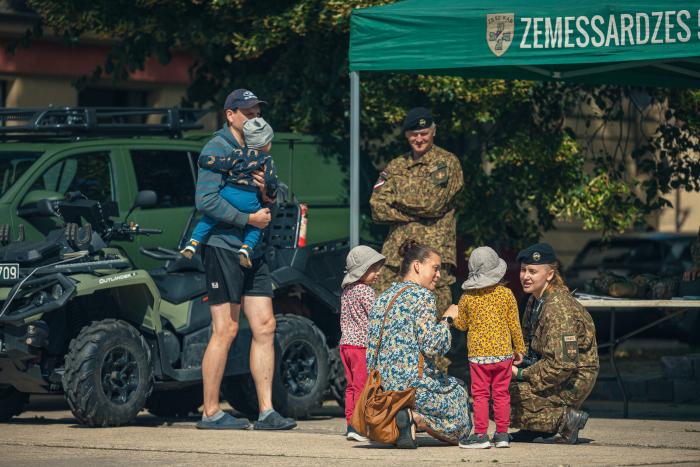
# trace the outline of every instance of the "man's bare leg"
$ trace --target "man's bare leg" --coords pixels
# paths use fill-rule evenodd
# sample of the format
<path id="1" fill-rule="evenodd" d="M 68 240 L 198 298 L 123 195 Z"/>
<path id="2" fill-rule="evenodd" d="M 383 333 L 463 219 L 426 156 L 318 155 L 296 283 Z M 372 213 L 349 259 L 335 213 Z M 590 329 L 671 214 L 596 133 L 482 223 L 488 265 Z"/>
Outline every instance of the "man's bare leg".
<path id="1" fill-rule="evenodd" d="M 272 384 L 275 358 L 274 351 L 274 335 L 276 324 L 273 311 L 271 298 L 258 296 L 243 296 L 243 310 L 250 325 L 253 336 L 250 353 L 250 366 L 256 389 L 260 413 L 273 408 L 272 401 Z"/>
<path id="2" fill-rule="evenodd" d="M 240 305 L 231 303 L 210 305 L 212 320 L 212 334 L 202 361 L 202 371 L 204 394 L 204 405 L 203 412 L 205 416 L 211 417 L 220 410 L 220 402 L 219 398 L 220 388 L 231 345 L 238 331 Z"/>

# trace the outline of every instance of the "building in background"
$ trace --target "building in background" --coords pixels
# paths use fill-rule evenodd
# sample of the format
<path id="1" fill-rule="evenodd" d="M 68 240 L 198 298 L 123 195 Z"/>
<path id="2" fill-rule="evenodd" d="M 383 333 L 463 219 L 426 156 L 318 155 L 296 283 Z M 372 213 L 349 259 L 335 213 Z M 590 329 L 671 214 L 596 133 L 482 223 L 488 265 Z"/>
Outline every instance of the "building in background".
<path id="1" fill-rule="evenodd" d="M 632 161 L 631 153 L 646 143 L 649 136 L 654 134 L 668 109 L 662 104 L 652 104 L 651 99 L 646 92 L 640 90 L 632 93 L 631 97 L 623 100 L 619 103 L 623 116 L 621 121 L 605 122 L 599 118 L 600 112 L 581 101 L 566 123 L 571 126 L 585 151 L 588 160 L 598 153 L 614 154 L 618 160 L 628 160 L 626 167 L 629 181 L 638 177 L 637 168 Z M 697 233 L 700 226 L 700 192 L 687 192 L 683 190 L 675 190 L 663 197 L 673 204 L 673 208 L 665 208 L 647 219 L 647 231 L 687 233 Z M 583 230 L 580 223 L 572 222 L 557 222 L 555 230 L 545 233 L 542 239 L 554 245 L 561 260 L 565 267 L 570 266 L 576 255 L 589 240 L 599 238 L 600 232 Z"/>
<path id="2" fill-rule="evenodd" d="M 42 107 L 52 105 L 56 106 L 163 107 L 179 106 L 190 81 L 189 69 L 195 58 L 184 52 L 175 52 L 169 65 L 162 65 L 155 59 L 146 60 L 144 71 L 137 71 L 131 74 L 128 81 L 116 84 L 108 77 L 97 83 L 79 91 L 73 85 L 74 81 L 81 76 L 90 75 L 97 65 L 102 67 L 111 45 L 105 41 L 85 39 L 74 46 L 69 46 L 57 38 L 47 37 L 34 42 L 27 48 L 18 48 L 15 54 L 7 53 L 7 46 L 22 36 L 37 21 L 37 15 L 26 6 L 26 2 L 18 0 L 0 0 L 0 107 Z M 213 115 L 207 127 L 216 123 Z"/>

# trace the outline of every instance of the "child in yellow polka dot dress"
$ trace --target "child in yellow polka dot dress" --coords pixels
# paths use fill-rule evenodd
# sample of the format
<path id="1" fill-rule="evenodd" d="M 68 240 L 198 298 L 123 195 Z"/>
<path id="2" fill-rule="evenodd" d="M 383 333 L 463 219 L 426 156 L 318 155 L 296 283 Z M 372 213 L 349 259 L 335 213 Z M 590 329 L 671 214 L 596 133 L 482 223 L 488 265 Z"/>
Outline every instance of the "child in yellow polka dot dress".
<path id="1" fill-rule="evenodd" d="M 512 375 L 512 364 L 519 364 L 522 360 L 525 349 L 523 336 L 519 321 L 516 299 L 510 289 L 500 284 L 506 270 L 506 263 L 490 247 L 478 247 L 471 253 L 469 260 L 469 276 L 462 286 L 464 292 L 458 304 L 458 316 L 454 323 L 456 328 L 467 332 L 467 342 L 472 396 L 474 400 L 474 433 L 458 444 L 463 448 L 488 448 L 493 445 L 487 434 L 489 419 L 489 399 L 493 398 L 494 419 L 496 423 L 496 430 L 492 442 L 497 447 L 509 447 L 510 398 L 509 386 Z"/>

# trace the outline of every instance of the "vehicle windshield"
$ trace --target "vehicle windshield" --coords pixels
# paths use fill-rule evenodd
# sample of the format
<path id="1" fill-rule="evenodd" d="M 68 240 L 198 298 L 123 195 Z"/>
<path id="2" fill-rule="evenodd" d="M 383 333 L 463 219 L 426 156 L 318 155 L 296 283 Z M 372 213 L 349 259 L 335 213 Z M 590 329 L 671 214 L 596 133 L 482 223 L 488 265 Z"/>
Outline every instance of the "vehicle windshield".
<path id="1" fill-rule="evenodd" d="M 43 153 L 41 152 L 29 152 L 31 151 L 16 152 L 0 151 L 0 196 L 4 195 L 13 185 L 34 163 Z"/>
<path id="2" fill-rule="evenodd" d="M 670 238 L 664 241 L 659 241 L 640 239 L 615 239 L 608 243 L 596 241 L 589 244 L 576 260 L 576 265 L 580 267 L 598 267 L 602 266 L 609 267 L 623 267 L 627 265 L 646 263 L 656 263 L 660 264 L 665 261 L 683 261 L 690 260 L 690 247 L 693 240 L 693 236 L 681 236 L 674 238 Z"/>
<path id="3" fill-rule="evenodd" d="M 641 240 L 614 240 L 610 243 L 597 242 L 587 247 L 577 262 L 580 266 L 586 267 L 609 266 L 622 266 L 634 262 L 647 262 L 659 260 L 663 253 L 661 244 L 657 242 Z"/>

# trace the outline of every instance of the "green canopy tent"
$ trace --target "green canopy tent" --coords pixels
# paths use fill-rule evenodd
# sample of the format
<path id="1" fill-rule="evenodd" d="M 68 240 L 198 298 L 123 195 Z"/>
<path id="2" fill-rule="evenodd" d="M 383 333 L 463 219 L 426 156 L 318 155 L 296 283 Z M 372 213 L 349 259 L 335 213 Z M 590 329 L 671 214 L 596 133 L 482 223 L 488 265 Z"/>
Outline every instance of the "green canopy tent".
<path id="1" fill-rule="evenodd" d="M 621 0 L 617 2 L 568 3 L 550 0 L 532 1 L 454 0 L 407 0 L 396 4 L 352 10 L 349 53 L 351 94 L 350 242 L 353 246 L 359 243 L 359 89 L 360 72 L 403 72 L 450 75 L 478 78 L 553 80 L 588 83 L 670 87 L 700 87 L 700 0 L 672 1 Z"/>

